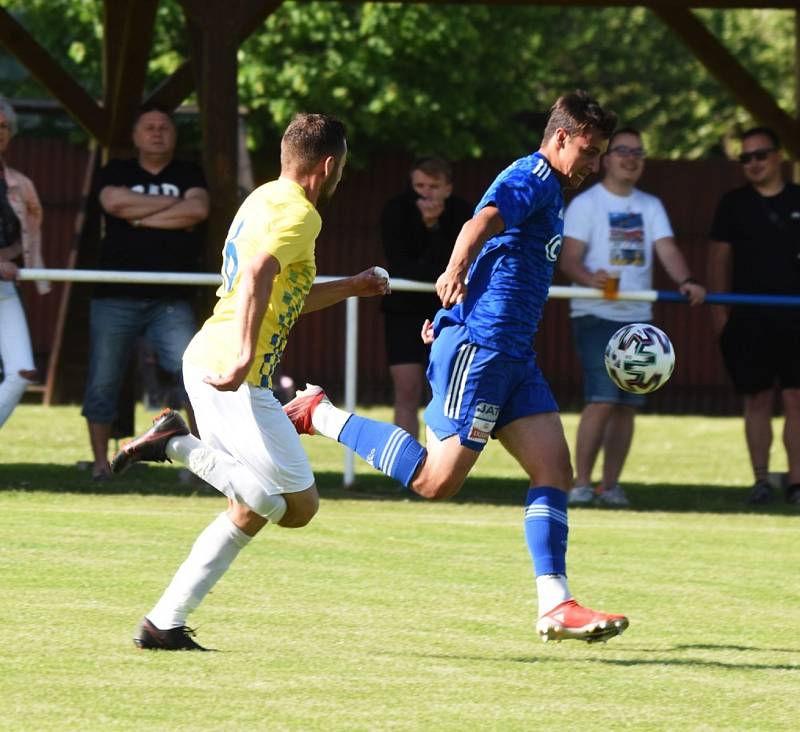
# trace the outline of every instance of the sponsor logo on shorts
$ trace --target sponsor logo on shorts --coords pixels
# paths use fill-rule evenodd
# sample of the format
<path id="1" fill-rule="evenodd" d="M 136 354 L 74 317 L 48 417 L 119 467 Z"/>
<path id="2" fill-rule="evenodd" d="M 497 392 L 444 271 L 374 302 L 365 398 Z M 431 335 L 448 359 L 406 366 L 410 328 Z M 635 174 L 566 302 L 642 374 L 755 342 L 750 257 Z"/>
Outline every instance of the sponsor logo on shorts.
<path id="1" fill-rule="evenodd" d="M 473 425 L 468 435 L 468 439 L 475 442 L 483 443 L 487 443 L 491 433 L 481 430 L 474 426 Z"/>
<path id="2" fill-rule="evenodd" d="M 486 443 L 488 440 L 499 416 L 499 405 L 482 402 L 476 405 L 475 411 L 468 438 L 476 442 Z"/>
<path id="3" fill-rule="evenodd" d="M 376 452 L 375 448 L 371 449 L 366 458 L 366 461 L 370 466 L 374 468 L 374 460 L 376 453 Z"/>
<path id="4" fill-rule="evenodd" d="M 495 423 L 499 415 L 499 406 L 497 405 L 481 402 L 476 405 L 475 414 L 475 419 L 482 419 Z"/>

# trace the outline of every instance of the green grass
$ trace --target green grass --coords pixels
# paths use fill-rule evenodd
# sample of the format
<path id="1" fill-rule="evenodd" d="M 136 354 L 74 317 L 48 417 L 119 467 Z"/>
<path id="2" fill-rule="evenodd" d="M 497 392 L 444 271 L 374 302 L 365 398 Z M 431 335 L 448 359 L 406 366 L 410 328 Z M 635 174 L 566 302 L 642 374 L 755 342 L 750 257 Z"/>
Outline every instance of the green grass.
<path id="1" fill-rule="evenodd" d="M 87 457 L 85 429 L 76 408 L 20 407 L 2 431 L 0 475 L 0 730 L 637 730 L 795 730 L 800 716 L 800 664 L 799 515 L 783 503 L 748 511 L 741 506 L 750 478 L 740 419 L 641 417 L 624 482 L 637 511 L 572 510 L 569 561 L 571 589 L 588 605 L 629 614 L 631 629 L 606 645 L 540 644 L 533 631 L 536 605 L 530 565 L 521 532 L 521 503 L 526 484 L 518 468 L 493 443 L 456 501 L 436 504 L 400 500 L 391 482 L 360 468 L 355 489 L 341 489 L 341 448 L 318 437 L 306 441 L 324 498 L 319 516 L 304 530 L 267 529 L 247 548 L 192 619 L 201 642 L 221 650 L 212 654 L 137 653 L 129 640 L 137 621 L 152 605 L 198 533 L 224 505 L 223 499 L 179 482 L 175 467 L 154 466 L 130 471 L 122 480 L 96 485 L 74 463 Z M 577 417 L 565 414 L 565 425 L 572 442 Z M 781 450 L 776 450 L 774 469 L 781 469 Z"/>

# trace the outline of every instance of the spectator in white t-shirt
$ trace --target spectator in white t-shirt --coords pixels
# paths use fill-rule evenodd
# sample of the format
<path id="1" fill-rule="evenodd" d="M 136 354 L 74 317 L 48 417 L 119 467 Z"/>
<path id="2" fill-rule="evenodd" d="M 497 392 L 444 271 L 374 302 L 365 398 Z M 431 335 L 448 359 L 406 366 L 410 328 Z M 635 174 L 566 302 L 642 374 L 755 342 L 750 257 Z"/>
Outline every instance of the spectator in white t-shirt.
<path id="1" fill-rule="evenodd" d="M 566 210 L 563 246 L 560 259 L 562 269 L 575 285 L 603 289 L 610 275 L 619 277 L 619 291 L 651 289 L 654 253 L 691 305 L 703 303 L 706 290 L 693 279 L 685 259 L 675 242 L 668 217 L 659 199 L 635 188 L 644 168 L 645 152 L 640 132 L 624 127 L 613 134 L 603 161 L 604 177 L 602 181 L 575 198 Z M 619 480 L 632 440 L 636 409 L 644 403 L 644 397 L 623 391 L 612 382 L 605 371 L 603 353 L 610 336 L 623 325 L 634 322 L 648 322 L 652 317 L 651 303 L 629 301 L 573 299 L 571 305 L 573 332 L 584 375 L 584 395 L 586 404 L 580 418 L 575 455 L 576 467 L 575 484 L 569 495 L 569 505 L 586 505 L 596 501 L 609 506 L 624 507 L 630 505 Z M 595 492 L 591 484 L 593 468 L 601 448 L 604 455 L 601 483 Z"/>

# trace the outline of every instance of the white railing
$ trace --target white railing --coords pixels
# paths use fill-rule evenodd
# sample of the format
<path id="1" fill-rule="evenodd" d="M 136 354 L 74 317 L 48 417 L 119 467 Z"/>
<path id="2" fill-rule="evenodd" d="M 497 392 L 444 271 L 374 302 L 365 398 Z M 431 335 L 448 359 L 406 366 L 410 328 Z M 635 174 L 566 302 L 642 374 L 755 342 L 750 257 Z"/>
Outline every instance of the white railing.
<path id="1" fill-rule="evenodd" d="M 20 270 L 19 280 L 42 280 L 68 282 L 87 282 L 217 286 L 221 283 L 221 275 L 208 273 L 134 272 L 122 272 L 98 270 L 52 269 L 29 269 Z M 345 409 L 351 412 L 355 411 L 357 390 L 358 315 L 358 298 L 348 298 L 346 308 L 345 370 Z M 723 293 L 707 293 L 705 304 L 745 304 L 800 308 L 800 296 Z M 623 300 L 655 302 L 687 302 L 686 298 L 676 291 L 639 290 L 619 292 L 615 299 Z M 574 298 L 587 299 L 601 299 L 605 297 L 603 291 L 591 288 L 568 286 L 550 286 L 549 298 L 562 299 Z M 397 278 L 391 280 L 391 289 L 399 291 L 434 292 L 434 284 Z M 354 454 L 345 448 L 344 484 L 349 486 L 354 482 Z M 319 283 L 337 280 L 343 278 L 328 276 L 318 276 L 315 281 Z"/>
<path id="2" fill-rule="evenodd" d="M 212 273 L 126 272 L 99 270 L 56 269 L 39 269 L 29 268 L 20 270 L 20 280 L 28 281 L 43 280 L 58 282 L 106 283 L 217 286 L 221 283 L 221 275 Z M 355 412 L 357 397 L 358 306 L 358 298 L 348 298 L 346 305 L 345 376 L 344 408 L 348 411 Z M 603 299 L 602 291 L 589 288 L 554 286 L 550 288 L 550 298 L 578 298 Z M 396 291 L 434 292 L 434 284 L 398 278 L 391 280 L 391 288 Z M 344 448 L 344 484 L 348 486 L 353 484 L 355 477 L 354 452 Z M 619 299 L 654 301 L 658 294 L 655 290 L 641 291 L 628 291 Z M 330 276 L 318 276 L 314 281 L 318 283 L 334 281 L 342 278 Z"/>

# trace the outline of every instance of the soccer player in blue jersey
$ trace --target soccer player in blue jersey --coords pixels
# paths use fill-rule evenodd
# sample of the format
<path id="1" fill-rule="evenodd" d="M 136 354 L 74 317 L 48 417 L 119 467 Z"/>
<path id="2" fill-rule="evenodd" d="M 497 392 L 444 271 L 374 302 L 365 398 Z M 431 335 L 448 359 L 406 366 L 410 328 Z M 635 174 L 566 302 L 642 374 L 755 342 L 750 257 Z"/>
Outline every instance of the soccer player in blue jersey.
<path id="1" fill-rule="evenodd" d="M 321 434 L 348 446 L 372 465 L 428 499 L 442 499 L 457 493 L 490 437 L 495 436 L 528 474 L 530 482 L 525 508 L 525 536 L 534 564 L 539 605 L 538 632 L 544 641 L 572 638 L 589 642 L 605 641 L 627 629 L 628 618 L 585 609 L 573 600 L 566 581 L 567 493 L 572 483 L 572 467 L 557 405 L 535 359 L 533 344 L 561 246 L 564 210 L 563 187 L 576 187 L 591 173 L 597 171 L 617 119 L 582 90 L 560 97 L 551 109 L 540 150 L 513 163 L 495 179 L 460 232 L 447 268 L 435 285 L 443 306 L 431 326 L 434 339 L 427 373 L 433 396 L 426 410 L 427 450 L 401 428 L 354 415 L 333 406 L 320 387 L 310 386 L 284 408 L 299 433 Z"/>

